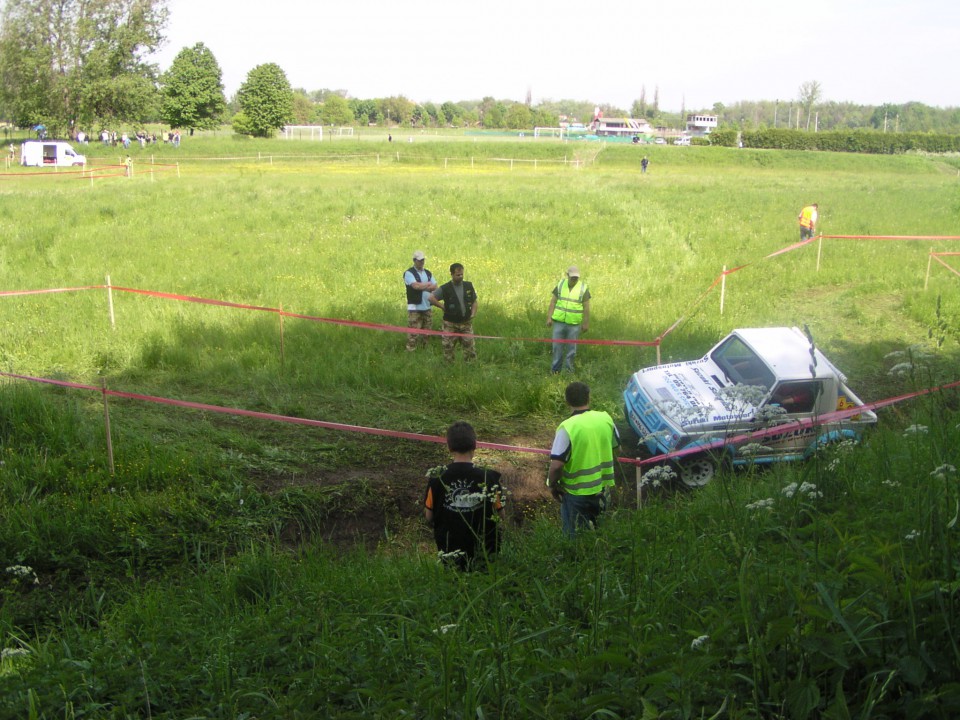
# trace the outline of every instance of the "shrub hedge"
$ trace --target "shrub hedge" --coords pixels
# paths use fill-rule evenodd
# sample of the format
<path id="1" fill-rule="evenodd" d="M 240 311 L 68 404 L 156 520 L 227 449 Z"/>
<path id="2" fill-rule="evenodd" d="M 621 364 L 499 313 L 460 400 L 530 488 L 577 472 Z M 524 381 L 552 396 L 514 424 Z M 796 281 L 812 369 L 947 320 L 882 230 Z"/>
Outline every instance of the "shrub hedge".
<path id="1" fill-rule="evenodd" d="M 878 154 L 899 154 L 911 151 L 938 153 L 960 152 L 960 135 L 947 135 L 927 133 L 883 133 L 859 130 L 820 132 L 811 132 L 777 128 L 766 128 L 739 132 L 734 128 L 721 128 L 710 135 L 711 145 L 736 147 L 739 139 L 743 147 L 752 148 L 791 150 L 813 150 Z"/>

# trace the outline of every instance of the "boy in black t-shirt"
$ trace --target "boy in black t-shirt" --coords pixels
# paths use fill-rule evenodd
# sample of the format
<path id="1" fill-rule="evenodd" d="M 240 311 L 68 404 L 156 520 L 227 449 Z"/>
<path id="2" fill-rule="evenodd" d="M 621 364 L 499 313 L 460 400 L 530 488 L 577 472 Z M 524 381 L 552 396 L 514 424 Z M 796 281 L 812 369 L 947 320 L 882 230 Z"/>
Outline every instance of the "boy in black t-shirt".
<path id="1" fill-rule="evenodd" d="M 476 447 L 476 433 L 470 424 L 462 421 L 449 426 L 447 433 L 447 445 L 453 457 L 453 463 L 427 471 L 428 482 L 424 504 L 426 521 L 433 526 L 435 540 L 442 560 L 464 571 L 475 567 L 498 552 L 500 539 L 499 526 L 503 513 L 499 472 L 490 469 L 475 467 L 472 461 Z"/>

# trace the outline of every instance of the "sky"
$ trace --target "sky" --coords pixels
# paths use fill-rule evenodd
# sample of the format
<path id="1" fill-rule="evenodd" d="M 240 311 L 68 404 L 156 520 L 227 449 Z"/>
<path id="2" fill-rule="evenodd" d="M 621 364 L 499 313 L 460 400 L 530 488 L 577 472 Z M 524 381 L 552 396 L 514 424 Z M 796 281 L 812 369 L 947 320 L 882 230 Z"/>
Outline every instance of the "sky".
<path id="1" fill-rule="evenodd" d="M 347 90 L 348 96 L 363 99 L 402 95 L 416 103 L 473 100 L 488 96 L 503 100 L 576 100 L 628 109 L 644 90 L 648 104 L 657 92 L 661 110 L 709 110 L 717 101 L 727 106 L 742 100 L 796 100 L 803 82 L 820 82 L 823 100 L 870 105 L 916 101 L 939 107 L 960 107 L 960 2 L 954 0 L 811 0 L 789 3 L 776 0 L 685 0 L 679 3 L 626 1 L 614 2 L 486 0 L 482 3 L 451 0 L 266 0 L 169 0 L 168 43 L 151 59 L 166 71 L 179 51 L 202 41 L 221 66 L 227 98 L 235 94 L 254 66 L 272 62 L 282 67 L 293 88 Z"/>

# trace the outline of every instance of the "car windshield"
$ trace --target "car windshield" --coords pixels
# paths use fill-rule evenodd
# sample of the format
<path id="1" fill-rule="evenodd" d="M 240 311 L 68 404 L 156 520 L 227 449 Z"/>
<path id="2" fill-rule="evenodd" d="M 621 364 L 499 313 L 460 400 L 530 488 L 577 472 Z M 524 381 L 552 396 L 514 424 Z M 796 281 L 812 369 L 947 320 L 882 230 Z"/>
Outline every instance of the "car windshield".
<path id="1" fill-rule="evenodd" d="M 759 386 L 769 390 L 775 381 L 775 375 L 756 353 L 752 350 L 737 336 L 731 336 L 711 353 L 711 359 L 721 370 L 729 381 L 735 384 Z"/>

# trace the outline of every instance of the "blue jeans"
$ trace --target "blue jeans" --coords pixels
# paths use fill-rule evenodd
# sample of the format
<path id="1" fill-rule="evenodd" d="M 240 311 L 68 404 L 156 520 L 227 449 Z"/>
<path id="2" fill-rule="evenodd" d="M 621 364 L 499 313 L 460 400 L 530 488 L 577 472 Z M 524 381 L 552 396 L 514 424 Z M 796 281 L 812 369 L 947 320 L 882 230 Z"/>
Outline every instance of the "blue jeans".
<path id="1" fill-rule="evenodd" d="M 601 512 L 605 509 L 606 499 L 603 493 L 585 496 L 579 495 L 572 495 L 564 493 L 561 497 L 561 519 L 564 536 L 573 540 L 578 529 L 596 527 Z"/>
<path id="2" fill-rule="evenodd" d="M 577 344 L 558 343 L 554 342 L 552 348 L 552 372 L 559 372 L 563 364 L 569 372 L 574 370 L 574 359 L 577 349 Z M 554 321 L 552 327 L 552 336 L 553 340 L 563 339 L 574 340 L 579 339 L 581 326 Z"/>

